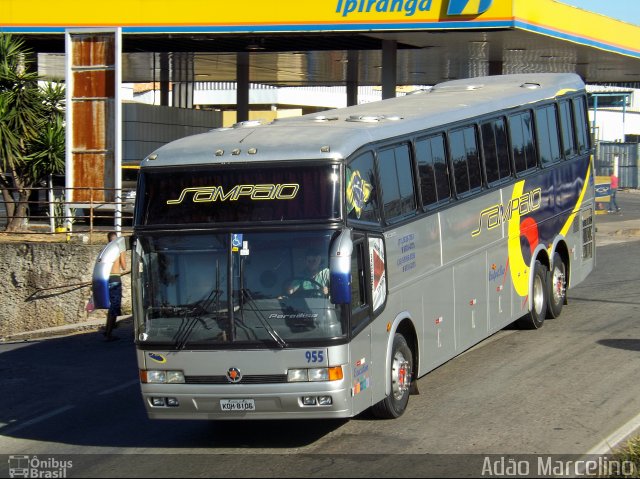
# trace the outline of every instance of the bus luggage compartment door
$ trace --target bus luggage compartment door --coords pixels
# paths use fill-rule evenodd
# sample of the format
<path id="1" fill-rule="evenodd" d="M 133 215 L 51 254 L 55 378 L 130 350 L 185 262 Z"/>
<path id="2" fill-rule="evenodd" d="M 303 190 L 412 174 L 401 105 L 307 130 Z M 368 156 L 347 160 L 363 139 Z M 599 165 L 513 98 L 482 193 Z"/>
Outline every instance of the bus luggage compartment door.
<path id="1" fill-rule="evenodd" d="M 351 380 L 351 393 L 353 401 L 352 413 L 355 415 L 363 411 L 372 405 L 371 382 L 373 380 L 372 375 L 371 344 L 371 327 L 367 325 L 352 341 L 350 345 L 350 373 L 348 376 Z"/>

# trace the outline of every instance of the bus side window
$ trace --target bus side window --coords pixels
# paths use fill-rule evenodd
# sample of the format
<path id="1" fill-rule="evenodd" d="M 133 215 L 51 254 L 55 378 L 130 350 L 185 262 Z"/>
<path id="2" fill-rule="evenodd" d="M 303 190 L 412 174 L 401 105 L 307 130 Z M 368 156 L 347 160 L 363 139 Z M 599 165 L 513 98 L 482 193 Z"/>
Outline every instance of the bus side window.
<path id="1" fill-rule="evenodd" d="M 562 147 L 565 158 L 570 158 L 576 155 L 577 151 L 576 147 L 573 114 L 571 104 L 567 99 L 559 102 L 559 109 L 562 139 Z"/>
<path id="2" fill-rule="evenodd" d="M 460 196 L 464 196 L 469 193 L 480 188 L 482 184 L 481 170 L 479 160 L 478 149 L 475 131 L 475 126 L 469 126 L 451 132 L 449 136 L 450 149 L 453 168 L 453 174 L 456 193 Z"/>
<path id="3" fill-rule="evenodd" d="M 581 153 L 585 152 L 590 148 L 590 144 L 587 124 L 588 125 L 585 107 L 584 99 L 583 97 L 573 98 L 574 115 L 576 126 L 576 131 L 578 150 Z"/>
<path id="4" fill-rule="evenodd" d="M 377 205 L 378 190 L 374 166 L 374 158 L 373 153 L 369 151 L 355 158 L 348 166 L 346 170 L 346 192 L 347 214 L 349 219 L 379 223 L 380 220 Z"/>
<path id="5" fill-rule="evenodd" d="M 365 269 L 368 263 L 365 260 L 365 242 L 362 240 L 354 242 L 351 263 L 351 296 L 352 300 L 351 305 L 351 328 L 352 332 L 357 330 L 371 318 L 368 306 L 367 295 L 367 284 L 365 274 Z"/>
<path id="6" fill-rule="evenodd" d="M 558 122 L 555 104 L 549 104 L 535 110 L 536 129 L 538 142 L 538 149 L 542 166 L 551 164 L 560 160 L 560 143 L 558 133 Z"/>
<path id="7" fill-rule="evenodd" d="M 443 134 L 438 134 L 425 139 L 418 140 L 416 143 L 416 158 L 418 167 L 423 206 L 429 206 L 442 201 L 450 199 L 451 195 L 451 191 L 449 181 L 449 173 L 446 160 L 446 155 Z"/>
<path id="8" fill-rule="evenodd" d="M 516 114 L 509 117 L 509 126 L 512 149 L 516 173 L 521 173 L 529 169 L 536 167 L 537 163 L 535 153 L 531 113 L 528 111 Z"/>
<path id="9" fill-rule="evenodd" d="M 413 184 L 413 176 L 408 144 L 403 144 L 379 151 L 378 156 L 378 164 L 380 181 L 382 193 L 384 214 L 387 222 L 393 222 L 415 212 L 416 206 Z"/>
<path id="10" fill-rule="evenodd" d="M 487 181 L 490 185 L 501 181 L 511 176 L 511 171 L 508 142 L 505 122 L 504 118 L 500 118 L 486 122 L 481 125 L 482 144 L 484 157 Z"/>

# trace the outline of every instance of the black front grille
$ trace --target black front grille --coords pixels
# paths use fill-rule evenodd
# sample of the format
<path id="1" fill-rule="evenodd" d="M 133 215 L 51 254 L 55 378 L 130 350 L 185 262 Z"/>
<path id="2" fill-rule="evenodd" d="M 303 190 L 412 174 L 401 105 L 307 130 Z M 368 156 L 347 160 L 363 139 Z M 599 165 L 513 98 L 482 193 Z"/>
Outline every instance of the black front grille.
<path id="1" fill-rule="evenodd" d="M 287 383 L 287 375 L 247 375 L 242 377 L 241 381 L 235 383 L 231 383 L 226 376 L 185 376 L 185 383 L 188 384 L 266 384 Z"/>

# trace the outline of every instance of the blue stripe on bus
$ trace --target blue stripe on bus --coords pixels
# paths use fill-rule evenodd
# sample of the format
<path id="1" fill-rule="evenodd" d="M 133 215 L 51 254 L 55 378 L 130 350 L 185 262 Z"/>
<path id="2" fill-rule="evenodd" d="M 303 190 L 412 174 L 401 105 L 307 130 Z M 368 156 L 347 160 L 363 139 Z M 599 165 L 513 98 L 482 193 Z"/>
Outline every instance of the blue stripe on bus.
<path id="1" fill-rule="evenodd" d="M 591 160 L 587 157 L 582 161 L 572 161 L 563 163 L 548 174 L 541 174 L 525 181 L 525 192 L 539 187 L 542 191 L 542 198 L 541 207 L 524 218 L 531 218 L 538 226 L 538 242 L 549 246 L 562 229 L 571 215 L 578 202 L 585 183 Z M 522 251 L 525 262 L 530 261 L 532 252 L 525 238 L 521 237 Z"/>

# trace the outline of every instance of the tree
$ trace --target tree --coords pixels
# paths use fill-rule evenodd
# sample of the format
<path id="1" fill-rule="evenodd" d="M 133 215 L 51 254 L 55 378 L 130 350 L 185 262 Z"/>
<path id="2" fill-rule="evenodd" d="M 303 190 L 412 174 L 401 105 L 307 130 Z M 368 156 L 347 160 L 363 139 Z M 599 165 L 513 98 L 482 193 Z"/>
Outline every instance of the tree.
<path id="1" fill-rule="evenodd" d="M 9 34 L 0 33 L 0 186 L 8 218 L 6 231 L 19 231 L 26 228 L 28 216 L 28 201 L 31 190 L 50 174 L 64 173 L 65 159 L 64 104 L 65 95 L 63 86 L 49 83 L 40 87 L 38 74 L 30 71 L 32 52 L 24 46 L 24 41 Z"/>

